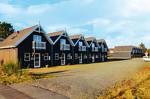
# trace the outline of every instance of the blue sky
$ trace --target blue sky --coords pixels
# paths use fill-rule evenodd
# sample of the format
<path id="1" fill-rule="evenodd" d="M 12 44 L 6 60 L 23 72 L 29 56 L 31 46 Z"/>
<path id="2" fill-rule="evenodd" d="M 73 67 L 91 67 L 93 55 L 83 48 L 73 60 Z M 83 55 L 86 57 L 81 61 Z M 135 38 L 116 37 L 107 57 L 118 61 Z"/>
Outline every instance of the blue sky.
<path id="1" fill-rule="evenodd" d="M 150 47 L 150 17 L 149 19 L 150 13 L 150 0 L 0 0 L 0 20 L 9 22 L 13 24 L 16 30 L 17 30 L 30 26 L 37 24 L 40 22 L 46 32 L 51 32 L 61 30 L 67 30 L 70 35 L 77 34 L 83 34 L 86 36 L 94 36 L 98 38 L 96 39 L 100 39 L 102 38 L 106 40 L 108 44 L 109 47 L 113 47 L 119 45 L 137 45 L 142 42 L 145 43 L 146 47 Z"/>

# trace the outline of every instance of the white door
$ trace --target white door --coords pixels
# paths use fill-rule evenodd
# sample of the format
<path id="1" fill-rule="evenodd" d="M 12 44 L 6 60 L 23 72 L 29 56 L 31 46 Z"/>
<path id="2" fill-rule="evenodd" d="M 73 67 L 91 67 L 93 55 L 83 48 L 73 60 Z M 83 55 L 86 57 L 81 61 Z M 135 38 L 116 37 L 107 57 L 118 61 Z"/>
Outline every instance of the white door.
<path id="1" fill-rule="evenodd" d="M 82 64 L 82 54 L 80 54 L 79 61 L 80 64 Z"/>
<path id="2" fill-rule="evenodd" d="M 61 60 L 61 65 L 65 65 L 66 61 L 65 57 L 65 53 L 62 53 Z"/>
<path id="3" fill-rule="evenodd" d="M 95 62 L 95 58 L 93 54 L 92 58 L 92 62 Z"/>
<path id="4" fill-rule="evenodd" d="M 40 67 L 40 63 L 41 65 L 40 60 L 41 62 L 40 57 L 40 53 L 35 53 L 34 58 L 34 68 L 36 68 Z"/>

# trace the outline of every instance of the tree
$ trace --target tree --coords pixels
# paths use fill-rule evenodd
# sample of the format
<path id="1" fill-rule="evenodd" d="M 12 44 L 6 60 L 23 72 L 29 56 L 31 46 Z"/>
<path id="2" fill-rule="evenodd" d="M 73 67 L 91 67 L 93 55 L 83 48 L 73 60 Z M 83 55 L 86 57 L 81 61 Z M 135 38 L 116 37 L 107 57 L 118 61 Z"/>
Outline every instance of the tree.
<path id="1" fill-rule="evenodd" d="M 4 38 L 6 38 L 11 34 L 14 32 L 13 26 L 9 23 L 4 22 L 0 22 L 0 38 L 6 39 Z"/>
<path id="2" fill-rule="evenodd" d="M 144 44 L 145 43 L 142 43 L 138 46 L 143 50 L 144 54 L 147 50 L 147 49 Z"/>
<path id="3" fill-rule="evenodd" d="M 150 55 L 150 49 L 147 49 L 148 54 Z"/>

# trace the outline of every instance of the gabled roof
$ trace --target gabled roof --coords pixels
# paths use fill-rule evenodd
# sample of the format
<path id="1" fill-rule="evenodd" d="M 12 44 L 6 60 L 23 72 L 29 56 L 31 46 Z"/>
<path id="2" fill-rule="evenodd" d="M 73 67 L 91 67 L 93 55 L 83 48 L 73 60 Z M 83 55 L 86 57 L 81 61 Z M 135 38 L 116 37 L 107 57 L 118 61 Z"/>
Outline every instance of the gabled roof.
<path id="1" fill-rule="evenodd" d="M 97 44 L 103 43 L 107 48 L 108 50 L 108 47 L 106 41 L 104 39 L 100 39 L 96 41 L 99 43 Z"/>
<path id="2" fill-rule="evenodd" d="M 88 37 L 84 39 L 87 41 L 92 41 L 96 39 L 95 37 Z"/>
<path id="3" fill-rule="evenodd" d="M 70 36 L 71 40 L 76 40 L 74 43 L 74 45 L 78 45 L 76 44 L 80 41 L 79 40 L 83 38 L 85 43 L 88 48 L 89 46 L 84 37 L 82 34 L 76 34 L 78 35 L 74 35 Z"/>
<path id="4" fill-rule="evenodd" d="M 83 36 L 80 34 L 76 34 L 78 35 L 71 35 L 70 38 L 73 39 L 79 39 Z"/>
<path id="5" fill-rule="evenodd" d="M 129 52 L 117 52 L 109 54 L 112 56 L 110 57 L 121 59 L 130 59 L 131 57 L 131 53 Z"/>
<path id="6" fill-rule="evenodd" d="M 105 43 L 107 42 L 103 39 L 100 39 L 96 41 L 99 43 Z"/>
<path id="7" fill-rule="evenodd" d="M 13 33 L 4 40 L 1 42 L 0 47 L 1 48 L 7 48 L 16 47 L 24 40 L 32 33 L 35 31 L 38 31 L 36 29 L 40 28 L 39 29 L 41 28 L 41 30 L 43 30 L 42 27 L 40 25 L 37 25 L 27 28 L 24 29 Z M 53 43 L 50 38 L 48 38 L 44 32 L 45 31 L 39 32 L 44 34 L 44 35 L 51 44 Z"/>
<path id="8" fill-rule="evenodd" d="M 88 42 L 90 41 L 91 43 L 88 45 L 91 46 L 92 44 L 92 42 L 96 41 L 97 46 L 99 47 L 98 43 L 95 37 L 89 37 L 84 39 Z"/>
<path id="9" fill-rule="evenodd" d="M 53 36 L 57 36 L 61 35 L 65 33 L 65 31 L 58 31 L 56 32 L 48 33 L 48 36 L 53 37 Z"/>
<path id="10" fill-rule="evenodd" d="M 58 31 L 56 32 L 48 33 L 48 36 L 52 38 L 54 43 L 52 44 L 55 44 L 62 36 L 66 36 L 73 47 L 74 45 L 74 43 L 73 42 L 68 35 L 66 31 Z M 53 37 L 56 37 L 54 40 Z"/>

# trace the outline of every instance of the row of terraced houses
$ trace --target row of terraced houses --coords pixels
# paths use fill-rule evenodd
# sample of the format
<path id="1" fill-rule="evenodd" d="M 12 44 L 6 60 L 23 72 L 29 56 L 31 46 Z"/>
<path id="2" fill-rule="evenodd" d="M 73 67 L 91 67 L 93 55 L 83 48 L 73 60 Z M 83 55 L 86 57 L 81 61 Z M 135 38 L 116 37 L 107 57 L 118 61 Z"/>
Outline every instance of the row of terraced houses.
<path id="1" fill-rule="evenodd" d="M 83 35 L 77 35 L 69 36 L 67 32 L 65 31 L 60 31 L 46 34 L 46 33 L 43 28 L 39 25 L 35 25 L 35 26 L 30 27 L 13 33 L 0 43 L 0 63 L 1 65 L 8 62 L 12 61 L 15 62 L 19 62 L 21 68 L 28 68 L 26 67 L 32 68 L 36 68 L 48 66 L 68 65 L 75 64 L 83 64 L 107 61 L 107 56 L 108 48 L 106 43 L 104 39 L 97 40 L 96 38 L 92 37 L 85 38 Z"/>

